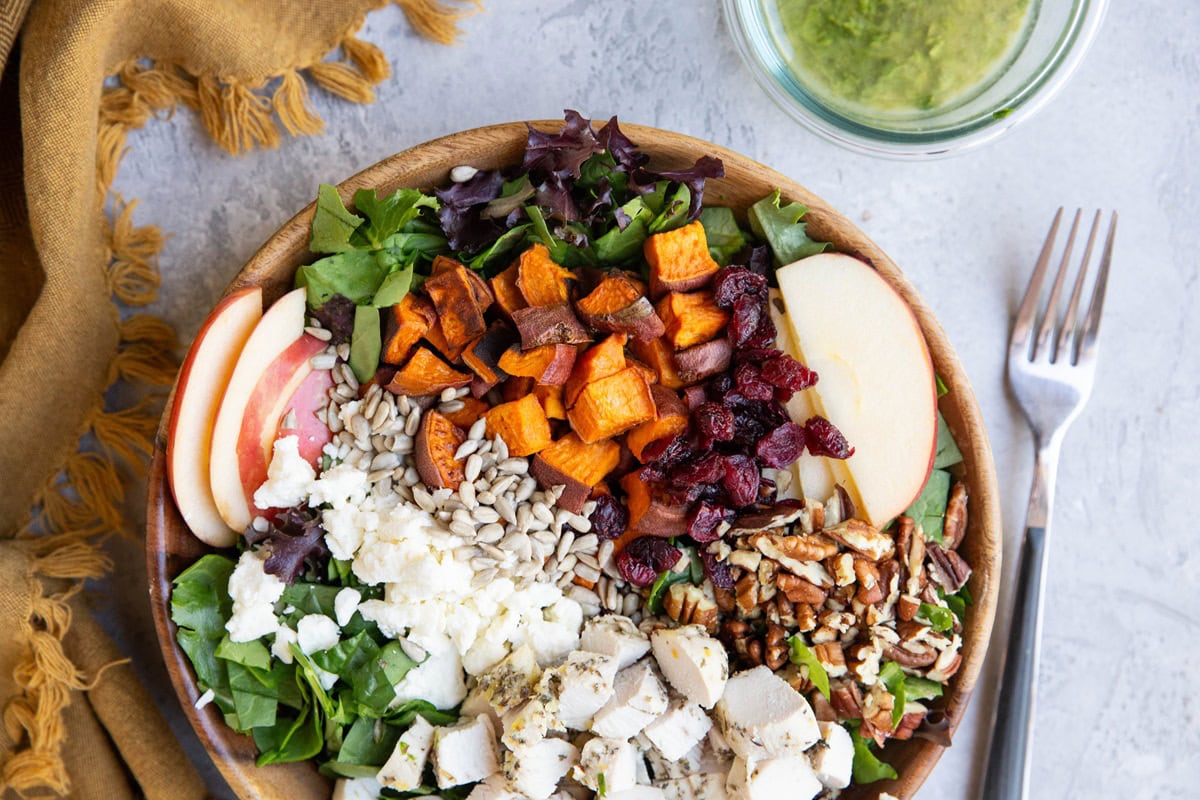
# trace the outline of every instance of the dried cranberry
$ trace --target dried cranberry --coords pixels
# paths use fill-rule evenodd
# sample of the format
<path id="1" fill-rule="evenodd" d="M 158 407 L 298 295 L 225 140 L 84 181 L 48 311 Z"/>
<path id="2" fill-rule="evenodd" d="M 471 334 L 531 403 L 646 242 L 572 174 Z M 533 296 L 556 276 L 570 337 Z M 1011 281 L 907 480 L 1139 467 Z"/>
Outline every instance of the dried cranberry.
<path id="1" fill-rule="evenodd" d="M 693 412 L 693 419 L 702 435 L 713 441 L 727 441 L 732 439 L 734 434 L 734 416 L 732 411 L 723 405 L 712 402 L 706 402 Z"/>
<path id="2" fill-rule="evenodd" d="M 746 346 L 747 342 L 753 338 L 758 328 L 763 309 L 763 305 L 760 299 L 756 296 L 744 294 L 734 301 L 728 324 L 729 339 L 735 349 Z"/>
<path id="3" fill-rule="evenodd" d="M 624 505 L 610 494 L 603 494 L 596 498 L 594 508 L 589 518 L 591 525 L 591 532 L 595 533 L 600 540 L 614 539 L 620 536 L 628 526 L 629 517 L 628 512 Z"/>
<path id="4" fill-rule="evenodd" d="M 739 297 L 747 296 L 758 298 L 761 302 L 767 298 L 767 281 L 765 275 L 760 275 L 742 266 L 727 266 L 719 271 L 713 280 L 714 295 L 717 305 L 725 309 L 730 309 Z"/>
<path id="5" fill-rule="evenodd" d="M 649 565 L 633 557 L 626 549 L 616 556 L 617 569 L 624 579 L 635 586 L 643 587 L 651 585 L 658 578 L 658 573 Z"/>
<path id="6" fill-rule="evenodd" d="M 762 314 L 759 318 L 757 327 L 753 335 L 745 341 L 744 347 L 751 348 L 756 348 L 769 347 L 773 346 L 776 340 L 777 331 L 774 323 L 769 314 Z"/>
<path id="7" fill-rule="evenodd" d="M 761 475 L 758 466 L 747 456 L 738 454 L 725 457 L 725 472 L 723 484 L 732 505 L 736 507 L 743 507 L 751 504 L 757 500 Z"/>
<path id="8" fill-rule="evenodd" d="M 750 249 L 748 256 L 745 260 L 746 265 L 749 270 L 758 274 L 765 275 L 773 269 L 773 254 L 769 245 L 759 245 Z"/>
<path id="9" fill-rule="evenodd" d="M 714 587 L 730 591 L 734 586 L 734 581 L 732 573 L 728 565 L 722 561 L 718 561 L 714 555 L 703 550 L 700 555 L 704 573 Z"/>
<path id="10" fill-rule="evenodd" d="M 662 447 L 658 447 L 659 442 L 654 443 L 642 453 L 644 457 L 648 457 L 655 466 L 663 470 L 668 470 L 684 462 L 694 454 L 692 446 L 685 435 L 680 435 L 672 438 Z"/>
<path id="11" fill-rule="evenodd" d="M 771 347 L 763 347 L 759 348 L 744 348 L 736 351 L 733 357 L 733 361 L 737 364 L 748 362 L 758 363 L 760 366 L 771 359 L 778 357 L 783 354 L 778 349 Z"/>
<path id="12" fill-rule="evenodd" d="M 833 423 L 821 416 L 814 416 L 805 423 L 805 435 L 808 449 L 814 455 L 821 455 L 839 459 L 849 458 L 856 451 L 849 444 L 844 436 Z"/>
<path id="13" fill-rule="evenodd" d="M 733 389 L 734 385 L 732 376 L 727 373 L 720 373 L 709 380 L 707 387 L 707 393 L 710 398 L 717 399 L 722 398 Z"/>
<path id="14" fill-rule="evenodd" d="M 709 453 L 702 456 L 694 462 L 678 466 L 671 475 L 672 481 L 681 485 L 693 484 L 706 485 L 719 482 L 723 478 L 724 472 L 724 464 L 723 457 L 716 453 Z"/>
<path id="15" fill-rule="evenodd" d="M 739 365 L 735 368 L 734 375 L 738 392 L 747 399 L 756 400 L 771 400 L 774 396 L 774 387 L 762 379 L 761 368 L 756 364 L 747 362 Z"/>
<path id="16" fill-rule="evenodd" d="M 765 361 L 761 368 L 761 375 L 763 380 L 776 387 L 793 391 L 802 391 L 809 388 L 817 383 L 818 377 L 817 373 L 789 355 L 781 354 L 776 357 Z"/>
<path id="17" fill-rule="evenodd" d="M 776 428 L 759 440 L 755 452 L 761 462 L 766 466 L 774 468 L 783 468 L 793 463 L 803 452 L 805 445 L 805 428 L 798 423 L 788 422 Z"/>
<path id="18" fill-rule="evenodd" d="M 701 501 L 689 516 L 687 534 L 698 543 L 705 543 L 720 538 L 718 531 L 721 522 L 731 522 L 735 516 L 733 511 L 723 506 Z"/>
<path id="19" fill-rule="evenodd" d="M 657 573 L 669 569 L 675 565 L 681 556 L 681 552 L 664 538 L 653 536 L 642 536 L 632 541 L 623 552 L 648 565 Z"/>

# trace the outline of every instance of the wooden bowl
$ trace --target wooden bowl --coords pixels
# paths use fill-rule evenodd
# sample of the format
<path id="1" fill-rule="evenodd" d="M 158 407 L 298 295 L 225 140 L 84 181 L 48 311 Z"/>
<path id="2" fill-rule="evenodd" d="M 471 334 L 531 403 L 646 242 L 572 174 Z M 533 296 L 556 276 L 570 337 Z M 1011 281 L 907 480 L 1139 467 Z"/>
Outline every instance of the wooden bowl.
<path id="1" fill-rule="evenodd" d="M 994 618 L 1001 563 L 1001 532 L 997 485 L 989 443 L 976 400 L 956 355 L 939 324 L 896 265 L 849 220 L 799 184 L 747 158 L 704 141 L 648 127 L 628 125 L 623 128 L 660 169 L 690 166 L 699 155 L 709 154 L 723 159 L 727 177 L 707 182 L 704 198 L 711 203 L 743 209 L 779 187 L 787 200 L 798 201 L 809 208 L 807 219 L 811 236 L 871 262 L 913 308 L 929 345 L 935 368 L 950 390 L 940 404 L 965 458 L 961 468 L 970 493 L 969 529 L 961 550 L 975 569 L 971 587 L 976 603 L 968 609 L 962 650 L 963 662 L 946 695 L 944 704 L 953 727 L 961 720 L 984 659 Z M 190 663 L 176 643 L 176 628 L 170 620 L 169 597 L 172 579 L 209 549 L 185 528 L 166 483 L 164 451 L 169 406 L 159 429 L 149 478 L 147 552 L 152 609 L 160 645 L 171 679 L 185 711 L 216 765 L 240 798 L 286 797 L 290 800 L 327 799 L 332 786 L 308 763 L 256 767 L 253 740 L 228 729 L 216 707 L 193 708 L 199 695 Z M 343 197 L 360 188 L 377 188 L 382 195 L 403 187 L 427 188 L 446 182 L 450 168 L 465 163 L 487 170 L 512 164 L 521 157 L 527 134 L 526 123 L 510 123 L 466 131 L 425 143 L 373 165 L 341 184 Z M 225 293 L 260 284 L 269 303 L 291 288 L 294 270 L 312 259 L 307 244 L 314 205 L 310 204 L 273 235 L 230 284 Z M 900 798 L 912 797 L 942 754 L 943 748 L 926 740 L 891 743 L 885 753 L 900 777 L 844 797 L 872 797 L 885 790 Z M 536 128 L 557 129 L 561 122 L 533 122 Z"/>

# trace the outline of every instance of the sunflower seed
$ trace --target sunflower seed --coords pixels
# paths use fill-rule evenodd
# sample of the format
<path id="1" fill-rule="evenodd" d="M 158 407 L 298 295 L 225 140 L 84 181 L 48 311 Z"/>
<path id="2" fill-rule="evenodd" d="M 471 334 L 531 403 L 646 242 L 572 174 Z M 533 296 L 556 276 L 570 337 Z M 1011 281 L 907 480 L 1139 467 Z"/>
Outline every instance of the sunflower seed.
<path id="1" fill-rule="evenodd" d="M 467 439 L 482 439 L 486 432 L 486 419 L 481 417 L 472 424 L 468 432 Z"/>
<path id="2" fill-rule="evenodd" d="M 482 557 L 484 554 L 480 548 L 474 545 L 465 545 L 456 548 L 453 552 L 456 560 L 468 562 L 475 558 Z"/>
<path id="3" fill-rule="evenodd" d="M 557 544 L 556 552 L 560 561 L 566 558 L 574 541 L 574 535 L 568 531 L 562 534 Z M 537 513 L 536 506 L 534 513 Z"/>
<path id="4" fill-rule="evenodd" d="M 594 534 L 577 535 L 570 551 L 578 553 L 580 552 L 595 553 L 599 543 L 598 537 Z"/>
<path id="5" fill-rule="evenodd" d="M 413 437 L 404 434 L 395 437 L 392 447 L 393 451 L 400 455 L 404 455 L 412 452 L 414 448 L 414 442 Z"/>
<path id="6" fill-rule="evenodd" d="M 478 571 L 496 566 L 494 560 L 487 556 L 479 556 L 471 559 L 470 564 L 471 568 Z"/>
<path id="7" fill-rule="evenodd" d="M 415 409 L 409 414 L 405 424 L 404 433 L 410 436 L 415 436 L 420 426 L 421 420 L 421 414 L 419 409 Z"/>
<path id="8" fill-rule="evenodd" d="M 574 568 L 575 574 L 588 581 L 595 583 L 599 578 L 601 574 L 599 570 L 579 561 Z"/>
<path id="9" fill-rule="evenodd" d="M 458 486 L 458 493 L 462 503 L 467 509 L 474 509 L 478 503 L 476 496 L 476 491 L 473 483 L 465 480 Z"/>
<path id="10" fill-rule="evenodd" d="M 516 516 L 512 501 L 504 496 L 499 496 L 495 498 L 493 506 L 502 518 L 507 522 L 512 523 L 516 523 Z"/>
<path id="11" fill-rule="evenodd" d="M 608 608 L 615 610 L 622 608 L 622 599 L 615 585 L 610 580 L 607 584 L 605 592 L 605 603 Z"/>
<path id="12" fill-rule="evenodd" d="M 478 547 L 486 553 L 493 556 L 497 561 L 502 563 L 507 560 L 508 555 L 505 551 L 494 545 L 486 543 L 479 543 Z"/>
<path id="13" fill-rule="evenodd" d="M 585 564 L 598 571 L 600 567 L 598 562 L 594 556 L 590 554 L 581 552 L 575 552 L 574 547 L 572 551 L 577 558 L 580 564 Z"/>
<path id="14" fill-rule="evenodd" d="M 573 582 L 574 575 L 570 573 L 566 573 L 558 576 L 555 582 L 560 589 L 566 590 L 568 586 Z"/>
<path id="15" fill-rule="evenodd" d="M 577 565 L 577 558 L 573 555 L 569 554 L 564 558 L 559 559 L 558 569 L 563 572 L 569 572 L 574 570 Z"/>
<path id="16" fill-rule="evenodd" d="M 435 489 L 431 494 L 436 504 L 440 506 L 444 504 L 449 498 L 453 494 L 453 490 L 448 488 L 443 488 L 439 489 Z"/>
<path id="17" fill-rule="evenodd" d="M 483 478 L 490 483 L 496 479 L 497 475 L 497 471 L 495 467 L 485 467 L 483 474 Z"/>
<path id="18" fill-rule="evenodd" d="M 528 470 L 528 461 L 522 458 L 506 458 L 498 462 L 497 467 L 498 471 L 508 474 L 525 474 Z"/>
<path id="19" fill-rule="evenodd" d="M 495 504 L 496 499 L 497 499 L 493 491 L 489 490 L 485 490 L 479 493 L 479 496 L 481 505 L 486 505 L 490 506 Z"/>
<path id="20" fill-rule="evenodd" d="M 471 526 L 473 535 L 474 531 L 474 526 L 472 519 L 471 512 L 464 509 L 460 509 L 453 512 L 452 517 L 455 521 Z"/>
<path id="21" fill-rule="evenodd" d="M 493 451 L 499 460 L 507 459 L 509 454 L 509 449 L 503 438 L 498 433 L 493 440 Z"/>
<path id="22" fill-rule="evenodd" d="M 445 388 L 441 393 L 439 399 L 441 403 L 446 403 L 456 399 L 456 393 L 454 388 Z"/>
<path id="23" fill-rule="evenodd" d="M 348 342 L 344 342 L 336 346 L 337 357 L 344 361 L 348 361 L 350 354 L 350 346 Z"/>
<path id="24" fill-rule="evenodd" d="M 471 584 L 472 588 L 479 589 L 491 582 L 497 575 L 499 571 L 495 568 L 489 568 L 476 573 L 471 580 Z"/>
<path id="25" fill-rule="evenodd" d="M 590 531 L 592 526 L 589 519 L 578 514 L 571 513 L 568 518 L 568 523 L 578 534 L 586 534 Z"/>
<path id="26" fill-rule="evenodd" d="M 451 512 L 447 510 L 444 509 L 436 511 L 435 516 L 438 520 L 442 522 L 449 523 L 451 516 Z"/>
<path id="27" fill-rule="evenodd" d="M 599 605 L 601 601 L 595 592 L 577 584 L 573 584 L 567 592 L 567 595 L 571 598 L 582 604 Z"/>
<path id="28" fill-rule="evenodd" d="M 476 451 L 478 453 L 482 456 L 483 455 L 490 452 L 492 446 L 490 442 L 481 439 L 480 441 L 481 443 Z"/>
<path id="29" fill-rule="evenodd" d="M 391 469 L 382 469 L 370 472 L 367 477 L 367 482 L 373 484 L 377 483 L 386 477 L 390 479 Z"/>
<path id="30" fill-rule="evenodd" d="M 332 332 L 326 329 L 314 326 L 307 326 L 304 330 L 307 334 L 321 341 L 329 342 L 332 337 Z"/>
<path id="31" fill-rule="evenodd" d="M 454 460 L 462 460 L 475 453 L 479 444 L 479 440 L 475 439 L 467 439 L 457 449 L 454 456 Z"/>
<path id="32" fill-rule="evenodd" d="M 622 600 L 622 612 L 627 616 L 631 616 L 637 611 L 639 600 L 638 596 L 633 594 L 626 594 Z"/>
<path id="33" fill-rule="evenodd" d="M 391 416 L 391 408 L 386 405 L 379 405 L 376 409 L 374 415 L 370 416 L 372 432 L 379 433 L 390 420 Z"/>
<path id="34" fill-rule="evenodd" d="M 517 530 L 504 536 L 498 545 L 501 549 L 508 551 L 516 551 L 521 541 L 529 539 L 528 537 Z"/>
<path id="35" fill-rule="evenodd" d="M 500 541 L 504 536 L 504 529 L 500 524 L 492 523 L 480 527 L 476 535 L 476 540 L 485 543 L 494 544 Z"/>
<path id="36" fill-rule="evenodd" d="M 545 502 L 539 500 L 531 505 L 531 511 L 534 518 L 544 523 L 544 526 L 548 526 L 554 522 L 554 516 Z"/>
<path id="37" fill-rule="evenodd" d="M 401 459 L 399 455 L 391 452 L 381 452 L 371 460 L 371 470 L 389 470 L 393 469 L 401 464 Z"/>
<path id="38" fill-rule="evenodd" d="M 414 661 L 421 662 L 427 657 L 427 651 L 419 645 L 405 638 L 401 637 L 398 642 L 404 654 Z"/>
<path id="39" fill-rule="evenodd" d="M 522 503 L 529 499 L 533 493 L 536 487 L 536 481 L 531 477 L 524 477 L 521 481 L 514 495 L 514 502 L 518 503 Z"/>
<path id="40" fill-rule="evenodd" d="M 325 416 L 326 420 L 326 424 L 330 431 L 335 434 L 341 431 L 344 427 L 336 405 L 331 403 L 327 406 Z"/>
<path id="41" fill-rule="evenodd" d="M 410 487 L 414 486 L 420 482 L 420 477 L 415 467 L 409 466 L 404 471 L 402 479 L 405 484 Z"/>
<path id="42" fill-rule="evenodd" d="M 500 518 L 499 513 L 494 509 L 485 505 L 481 505 L 473 510 L 472 517 L 478 522 L 482 524 L 486 524 L 498 522 Z"/>
<path id="43" fill-rule="evenodd" d="M 410 484 L 414 502 L 422 509 L 428 513 L 432 513 L 436 510 L 436 506 L 432 498 L 426 490 L 415 482 Z M 406 483 L 408 476 L 406 471 Z"/>
<path id="44" fill-rule="evenodd" d="M 329 370 L 333 368 L 337 362 L 334 354 L 323 352 L 310 358 L 310 364 L 314 370 Z"/>
<path id="45" fill-rule="evenodd" d="M 466 404 L 459 400 L 454 400 L 449 402 L 440 404 L 438 407 L 438 412 L 445 414 L 452 414 L 462 410 Z"/>
<path id="46" fill-rule="evenodd" d="M 491 485 L 491 491 L 497 496 L 503 495 L 517 480 L 517 476 L 513 475 L 509 475 L 500 478 Z"/>
<path id="47" fill-rule="evenodd" d="M 464 469 L 464 476 L 467 481 L 474 482 L 478 477 L 482 464 L 480 457 L 476 454 L 471 454 L 467 459 Z"/>
<path id="48" fill-rule="evenodd" d="M 360 384 L 356 376 L 348 363 L 343 363 L 339 365 L 342 373 L 343 382 L 350 386 L 356 391 L 360 388 Z"/>
<path id="49" fill-rule="evenodd" d="M 407 395 L 400 395 L 396 401 L 397 408 L 401 415 L 408 416 L 412 407 L 411 401 Z"/>
<path id="50" fill-rule="evenodd" d="M 339 397 L 344 400 L 350 400 L 354 398 L 356 394 L 354 389 L 345 383 L 337 384 L 335 391 L 338 396 Z"/>

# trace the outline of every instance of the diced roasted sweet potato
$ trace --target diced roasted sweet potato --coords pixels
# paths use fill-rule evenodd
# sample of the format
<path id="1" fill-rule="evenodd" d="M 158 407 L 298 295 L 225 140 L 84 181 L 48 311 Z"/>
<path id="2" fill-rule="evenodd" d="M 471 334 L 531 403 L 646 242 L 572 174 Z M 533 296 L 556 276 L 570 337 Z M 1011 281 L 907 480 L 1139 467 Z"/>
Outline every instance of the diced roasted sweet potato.
<path id="1" fill-rule="evenodd" d="M 532 377 L 510 377 L 500 385 L 500 391 L 501 399 L 505 402 L 512 402 L 532 393 L 537 384 Z"/>
<path id="2" fill-rule="evenodd" d="M 577 350 L 573 345 L 549 344 L 529 350 L 521 350 L 518 345 L 510 346 L 499 359 L 499 367 L 509 375 L 532 378 L 539 384 L 561 386 L 569 377 L 576 359 Z"/>
<path id="3" fill-rule="evenodd" d="M 644 255 L 650 267 L 650 289 L 652 298 L 657 298 L 668 292 L 687 292 L 701 288 L 709 283 L 720 267 L 710 255 L 703 226 L 698 220 L 682 227 L 648 237 L 644 245 Z"/>
<path id="4" fill-rule="evenodd" d="M 570 271 L 553 261 L 547 248 L 541 244 L 534 244 L 520 255 L 517 262 L 517 273 L 516 284 L 528 306 L 554 305 L 567 302 L 569 298 L 569 283 L 574 277 Z"/>
<path id="5" fill-rule="evenodd" d="M 557 305 L 534 306 L 518 310 L 513 313 L 513 320 L 519 331 L 523 350 L 549 344 L 581 344 L 591 340 L 591 336 L 566 302 Z"/>
<path id="6" fill-rule="evenodd" d="M 485 311 L 491 306 L 495 299 L 487 281 L 478 273 L 468 268 L 460 262 L 448 256 L 439 255 L 434 258 L 431 268 L 431 276 L 436 276 L 447 270 L 456 270 L 460 267 L 464 269 L 463 275 L 470 287 L 473 296 L 477 304 Z"/>
<path id="7" fill-rule="evenodd" d="M 519 264 L 515 263 L 491 279 L 489 284 L 495 298 L 496 304 L 503 314 L 511 319 L 513 312 L 528 306 L 517 285 L 518 269 Z"/>
<path id="8" fill-rule="evenodd" d="M 487 434 L 489 438 L 500 435 L 508 447 L 510 456 L 530 456 L 542 450 L 552 442 L 549 422 L 540 402 L 534 395 L 528 394 L 520 399 L 495 406 L 486 413 L 487 427 Z"/>
<path id="9" fill-rule="evenodd" d="M 626 437 L 626 444 L 636 458 L 642 461 L 642 453 L 645 447 L 653 442 L 666 437 L 672 437 L 685 432 L 688 428 L 689 413 L 686 406 L 675 391 L 654 384 L 650 390 L 656 406 L 656 418 L 631 429 Z"/>
<path id="10" fill-rule="evenodd" d="M 444 335 L 440 319 L 429 328 L 424 339 L 440 354 L 448 361 L 452 363 L 459 363 L 461 359 L 461 354 L 469 342 L 461 345 L 451 345 Z"/>
<path id="11" fill-rule="evenodd" d="M 688 293 L 672 292 L 662 298 L 655 307 L 665 326 L 665 337 L 676 350 L 682 350 L 710 340 L 718 336 L 728 323 L 729 319 L 728 313 L 716 305 L 713 292 L 705 290 Z"/>
<path id="12" fill-rule="evenodd" d="M 718 338 L 690 348 L 674 353 L 674 363 L 678 378 L 683 385 L 690 385 L 728 369 L 732 356 L 732 346 L 726 338 Z"/>
<path id="13" fill-rule="evenodd" d="M 624 333 L 641 340 L 653 339 L 663 334 L 664 326 L 650 301 L 644 295 L 641 288 L 625 272 L 615 271 L 603 278 L 589 294 L 576 303 L 576 309 L 583 320 L 597 330 Z"/>
<path id="14" fill-rule="evenodd" d="M 421 480 L 429 487 L 457 489 L 464 478 L 464 464 L 455 459 L 455 454 L 466 438 L 465 432 L 446 416 L 434 410 L 429 410 L 423 415 L 414 444 L 414 457 Z"/>
<path id="15" fill-rule="evenodd" d="M 567 411 L 563 399 L 563 387 L 556 385 L 545 385 L 539 384 L 534 387 L 534 394 L 541 403 L 548 419 L 567 420 Z"/>
<path id="16" fill-rule="evenodd" d="M 635 358 L 627 357 L 626 362 L 628 366 L 638 369 L 646 378 L 648 382 L 653 385 L 658 383 L 659 377 L 656 371 L 647 365 Z"/>
<path id="17" fill-rule="evenodd" d="M 424 282 L 423 288 L 432 301 L 437 311 L 439 324 L 446 342 L 451 347 L 464 347 L 473 340 L 483 335 L 487 327 L 483 314 L 492 302 L 491 293 L 486 284 L 466 266 L 440 256 L 439 270 Z"/>
<path id="18" fill-rule="evenodd" d="M 492 324 L 483 335 L 469 344 L 462 354 L 462 361 L 483 381 L 491 387 L 506 377 L 506 373 L 499 365 L 499 361 L 504 352 L 515 341 L 515 334 L 507 325 L 498 322 Z"/>
<path id="19" fill-rule="evenodd" d="M 466 430 L 487 412 L 490 406 L 486 401 L 474 396 L 466 396 L 459 399 L 463 406 L 459 410 L 452 412 L 439 412 L 455 425 Z"/>
<path id="20" fill-rule="evenodd" d="M 380 361 L 396 365 L 403 364 L 410 354 L 412 349 L 437 321 L 436 309 L 428 298 L 410 291 L 399 303 L 391 307 L 387 315 L 386 332 Z"/>
<path id="21" fill-rule="evenodd" d="M 583 352 L 576 360 L 571 374 L 564 386 L 564 402 L 568 408 L 572 406 L 586 385 L 599 379 L 617 373 L 627 366 L 624 351 L 627 338 L 624 334 L 613 334 Z"/>
<path id="22" fill-rule="evenodd" d="M 591 495 L 592 490 L 618 463 L 620 446 L 611 439 L 590 443 L 584 443 L 576 433 L 570 433 L 537 454 L 530 465 L 530 472 L 544 489 L 559 485 L 567 486 L 557 504 L 578 514 Z"/>
<path id="23" fill-rule="evenodd" d="M 472 374 L 456 370 L 440 358 L 432 350 L 419 345 L 409 360 L 393 377 L 391 381 L 385 388 L 398 395 L 422 396 L 439 393 L 447 388 L 459 388 L 470 385 Z"/>
<path id="24" fill-rule="evenodd" d="M 630 345 L 630 349 L 634 356 L 657 373 L 659 384 L 671 389 L 680 389 L 686 385 L 681 379 L 676 370 L 673 348 L 665 338 L 661 337 L 647 342 L 634 341 Z"/>
<path id="25" fill-rule="evenodd" d="M 588 443 L 615 436 L 655 417 L 655 407 L 649 385 L 642 374 L 635 368 L 627 368 L 619 372 L 592 382 L 586 385 L 568 412 L 569 421 L 582 440 Z"/>
<path id="26" fill-rule="evenodd" d="M 642 480 L 637 472 L 630 472 L 621 478 L 620 484 L 627 494 L 626 503 L 629 514 L 629 522 L 628 531 L 633 534 L 632 538 L 643 535 L 666 537 L 685 535 L 687 530 L 687 508 L 683 506 L 672 506 L 655 496 L 649 484 Z"/>

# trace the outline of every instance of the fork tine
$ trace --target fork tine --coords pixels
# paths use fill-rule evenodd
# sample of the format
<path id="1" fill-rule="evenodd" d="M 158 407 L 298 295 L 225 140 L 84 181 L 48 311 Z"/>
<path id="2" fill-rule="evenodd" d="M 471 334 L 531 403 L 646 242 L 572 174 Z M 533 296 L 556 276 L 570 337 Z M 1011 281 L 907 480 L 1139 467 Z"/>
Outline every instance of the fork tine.
<path id="1" fill-rule="evenodd" d="M 1079 347 L 1079 362 L 1094 358 L 1112 257 L 1118 218 L 1117 212 L 1113 211 L 1098 274 L 1095 283 Z"/>
<path id="2" fill-rule="evenodd" d="M 1054 360 L 1056 354 L 1048 349 L 1053 333 L 1057 317 L 1061 291 L 1070 260 L 1081 217 L 1081 210 L 1077 208 L 1063 252 L 1037 336 L 1033 354 L 1034 359 L 1043 358 Z"/>
<path id="3" fill-rule="evenodd" d="M 1079 338 L 1076 329 L 1076 320 L 1083 287 L 1089 268 L 1102 213 L 1098 209 L 1094 217 L 1083 256 L 1070 298 L 1067 311 L 1062 326 L 1056 348 L 1056 358 L 1060 355 L 1065 355 L 1070 363 L 1075 363 Z"/>
<path id="4" fill-rule="evenodd" d="M 1034 323 L 1041 289 L 1064 208 L 1060 207 L 1056 213 L 1031 277 L 1030 281 L 1017 313 L 1010 340 L 1010 351 L 1023 352 L 1027 358 L 1029 353 L 1030 332 Z"/>

